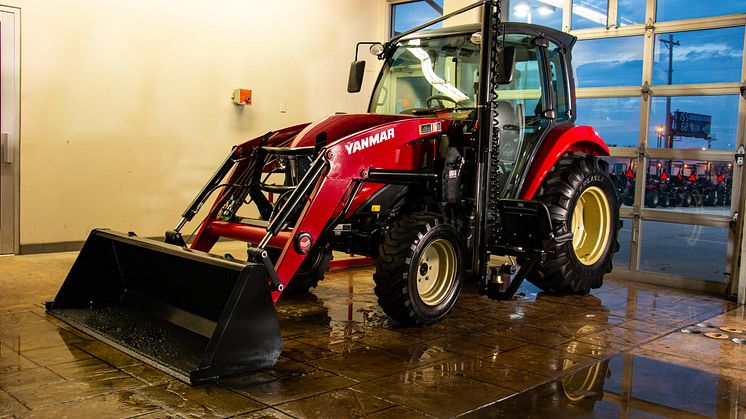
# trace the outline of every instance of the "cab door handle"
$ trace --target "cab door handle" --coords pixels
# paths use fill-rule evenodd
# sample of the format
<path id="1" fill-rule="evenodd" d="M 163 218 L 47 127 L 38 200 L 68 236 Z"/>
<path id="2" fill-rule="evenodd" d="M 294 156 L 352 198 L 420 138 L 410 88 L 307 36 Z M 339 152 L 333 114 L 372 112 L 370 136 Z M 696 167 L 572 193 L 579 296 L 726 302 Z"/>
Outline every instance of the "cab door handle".
<path id="1" fill-rule="evenodd" d="M 2 159 L 3 163 L 9 164 L 13 164 L 13 154 L 12 139 L 12 135 L 8 133 L 1 133 L 0 138 L 2 149 Z"/>

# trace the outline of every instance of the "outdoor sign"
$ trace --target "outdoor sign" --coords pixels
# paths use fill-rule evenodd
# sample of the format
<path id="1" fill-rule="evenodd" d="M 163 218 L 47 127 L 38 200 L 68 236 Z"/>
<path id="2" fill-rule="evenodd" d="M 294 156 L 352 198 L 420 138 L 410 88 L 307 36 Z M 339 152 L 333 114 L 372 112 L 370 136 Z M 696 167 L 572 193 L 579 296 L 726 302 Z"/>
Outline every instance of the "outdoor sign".
<path id="1" fill-rule="evenodd" d="M 676 111 L 673 116 L 673 122 L 672 133 L 674 136 L 678 136 L 702 138 L 710 138 L 711 116 L 707 115 L 684 112 Z"/>

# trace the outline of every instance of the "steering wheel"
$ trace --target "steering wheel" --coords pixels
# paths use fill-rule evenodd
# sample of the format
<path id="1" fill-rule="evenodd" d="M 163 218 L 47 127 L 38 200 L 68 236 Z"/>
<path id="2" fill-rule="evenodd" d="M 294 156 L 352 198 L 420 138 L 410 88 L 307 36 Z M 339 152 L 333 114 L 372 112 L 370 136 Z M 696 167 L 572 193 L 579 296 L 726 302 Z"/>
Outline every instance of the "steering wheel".
<path id="1" fill-rule="evenodd" d="M 432 102 L 437 102 L 438 106 L 438 109 L 443 109 L 447 108 L 442 101 L 447 101 L 453 103 L 454 107 L 458 104 L 456 100 L 447 96 L 443 95 L 432 95 L 426 99 L 426 104 L 428 108 L 435 108 Z"/>

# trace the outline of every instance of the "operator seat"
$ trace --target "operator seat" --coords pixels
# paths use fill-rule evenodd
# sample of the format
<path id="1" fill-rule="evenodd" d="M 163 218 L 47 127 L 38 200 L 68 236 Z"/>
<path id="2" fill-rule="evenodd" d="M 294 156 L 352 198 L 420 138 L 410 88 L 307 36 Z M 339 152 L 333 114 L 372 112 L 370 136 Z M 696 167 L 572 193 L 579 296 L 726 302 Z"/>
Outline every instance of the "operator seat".
<path id="1" fill-rule="evenodd" d="M 498 115 L 497 119 L 500 132 L 500 141 L 499 156 L 500 160 L 513 162 L 516 160 L 523 136 L 523 127 L 524 123 L 523 108 L 523 104 L 517 104 L 514 106 L 511 102 L 503 100 L 497 100 L 497 109 Z"/>

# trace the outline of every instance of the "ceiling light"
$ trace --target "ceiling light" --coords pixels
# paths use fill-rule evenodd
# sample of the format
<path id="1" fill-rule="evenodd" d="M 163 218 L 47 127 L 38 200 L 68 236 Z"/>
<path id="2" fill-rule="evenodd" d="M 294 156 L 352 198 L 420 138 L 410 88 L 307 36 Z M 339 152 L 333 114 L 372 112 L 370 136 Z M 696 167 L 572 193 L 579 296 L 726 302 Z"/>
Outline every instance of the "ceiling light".
<path id="1" fill-rule="evenodd" d="M 542 15 L 549 15 L 555 12 L 556 8 L 552 6 L 539 6 L 537 9 L 538 13 Z"/>
<path id="2" fill-rule="evenodd" d="M 515 5 L 513 9 L 515 16 L 519 17 L 523 17 L 527 16 L 531 8 L 529 4 L 527 3 L 519 3 Z"/>

